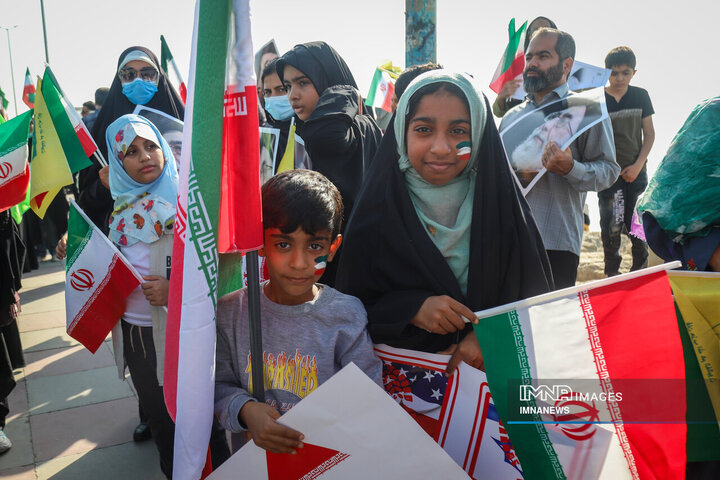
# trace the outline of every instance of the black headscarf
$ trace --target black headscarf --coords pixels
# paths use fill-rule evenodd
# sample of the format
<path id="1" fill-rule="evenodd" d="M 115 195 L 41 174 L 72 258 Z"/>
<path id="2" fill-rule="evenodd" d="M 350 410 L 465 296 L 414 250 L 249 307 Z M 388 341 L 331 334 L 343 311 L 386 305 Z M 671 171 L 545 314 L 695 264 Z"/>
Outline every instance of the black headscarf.
<path id="1" fill-rule="evenodd" d="M 278 60 L 276 68 L 281 81 L 284 83 L 283 71 L 286 65 L 291 65 L 304 73 L 313 83 L 319 96 L 328 88 L 337 85 L 349 85 L 358 90 L 357 84 L 348 66 L 341 56 L 329 45 L 321 40 L 297 45 Z"/>
<path id="2" fill-rule="evenodd" d="M 473 329 L 446 335 L 432 334 L 409 324 L 429 296 L 448 295 L 475 311 L 485 309 L 543 293 L 552 289 L 552 276 L 543 243 L 529 209 L 510 172 L 500 138 L 491 115 L 487 115 L 485 126 L 478 149 L 478 164 L 470 230 L 470 246 L 467 296 L 463 291 L 448 264 L 420 222 L 398 163 L 397 145 L 394 128 L 388 128 L 368 173 L 345 232 L 336 286 L 340 291 L 361 298 L 368 312 L 368 328 L 374 342 L 429 352 L 438 352 L 457 342 Z M 491 111 L 487 99 L 480 93 L 476 101 L 484 101 L 486 110 Z"/>
<path id="3" fill-rule="evenodd" d="M 159 73 L 157 86 L 158 90 L 149 102 L 145 106 L 161 111 L 169 115 L 182 120 L 184 116 L 184 105 L 179 95 L 168 79 L 154 53 L 145 47 L 133 46 L 123 51 L 118 60 L 113 79 L 107 98 L 93 126 L 91 133 L 103 155 L 107 156 L 107 148 L 105 140 L 105 131 L 112 122 L 121 116 L 133 112 L 137 105 L 131 102 L 122 92 L 122 84 L 117 74 L 119 67 L 130 52 L 138 50 L 146 54 L 153 62 Z"/>
<path id="4" fill-rule="evenodd" d="M 122 92 L 122 84 L 118 76 L 117 71 L 127 55 L 131 52 L 137 50 L 144 52 L 152 61 L 159 73 L 157 86 L 158 90 L 153 97 L 145 106 L 161 111 L 169 115 L 182 120 L 184 116 L 184 105 L 179 95 L 169 81 L 161 67 L 154 53 L 145 47 L 133 46 L 123 51 L 118 60 L 113 79 L 107 98 L 92 127 L 91 134 L 103 156 L 107 157 L 107 148 L 105 134 L 107 127 L 120 116 L 133 112 L 137 105 L 131 102 Z M 80 172 L 79 180 L 80 194 L 79 204 L 95 224 L 105 231 L 107 230 L 106 220 L 113 206 L 113 202 L 109 191 L 101 183 L 98 177 L 99 165 L 95 164 Z"/>

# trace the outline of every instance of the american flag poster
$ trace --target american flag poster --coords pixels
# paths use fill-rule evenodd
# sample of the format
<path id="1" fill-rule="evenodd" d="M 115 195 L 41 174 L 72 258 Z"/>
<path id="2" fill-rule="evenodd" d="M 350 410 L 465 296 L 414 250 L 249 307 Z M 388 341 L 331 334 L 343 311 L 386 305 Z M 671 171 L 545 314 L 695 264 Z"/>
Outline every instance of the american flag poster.
<path id="1" fill-rule="evenodd" d="M 492 400 L 485 373 L 461 362 L 454 374 L 449 378 L 444 374 L 450 356 L 396 348 L 385 345 L 375 345 L 375 352 L 383 363 L 383 381 L 386 392 L 408 412 L 416 421 L 450 456 L 472 479 L 488 478 L 514 480 L 523 478 L 522 470 L 507 433 L 500 420 Z"/>

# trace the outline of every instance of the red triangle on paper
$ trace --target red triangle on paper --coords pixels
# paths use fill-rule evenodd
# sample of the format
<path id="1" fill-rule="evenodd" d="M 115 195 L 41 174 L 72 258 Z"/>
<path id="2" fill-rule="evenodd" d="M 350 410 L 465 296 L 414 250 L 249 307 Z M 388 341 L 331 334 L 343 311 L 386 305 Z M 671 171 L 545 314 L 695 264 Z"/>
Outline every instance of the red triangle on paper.
<path id="1" fill-rule="evenodd" d="M 266 451 L 268 480 L 298 480 L 304 477 L 313 480 L 350 456 L 347 454 L 331 449 L 306 443 L 304 443 L 304 447 L 297 450 L 297 454 L 277 454 Z"/>

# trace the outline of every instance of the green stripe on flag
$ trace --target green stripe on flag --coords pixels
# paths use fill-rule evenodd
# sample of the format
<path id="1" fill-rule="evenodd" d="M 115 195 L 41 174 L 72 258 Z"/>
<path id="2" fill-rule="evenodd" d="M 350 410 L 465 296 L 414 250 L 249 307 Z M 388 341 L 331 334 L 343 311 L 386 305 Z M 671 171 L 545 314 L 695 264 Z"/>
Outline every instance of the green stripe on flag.
<path id="1" fill-rule="evenodd" d="M 509 398 L 509 394 L 518 395 L 519 391 L 509 389 L 509 383 L 513 381 L 522 385 L 531 385 L 530 365 L 525 346 L 525 342 L 517 312 L 513 311 L 482 319 L 474 327 L 484 358 L 487 376 L 493 400 L 499 415 L 506 429 L 523 468 L 523 476 L 525 480 L 540 479 L 566 479 L 564 471 L 550 440 L 546 428 L 542 423 L 530 424 L 508 424 L 507 420 L 511 417 L 509 410 L 509 404 L 522 406 L 537 407 L 534 397 L 527 402 Z M 533 421 L 542 422 L 539 414 L 532 415 Z"/>
<path id="2" fill-rule="evenodd" d="M 167 64 L 173 57 L 170 51 L 165 39 L 163 35 L 160 36 L 161 44 L 161 68 L 167 75 L 168 71 Z"/>
<path id="3" fill-rule="evenodd" d="M 49 113 L 51 117 L 67 160 L 69 166 L 72 173 L 75 173 L 93 164 L 87 156 L 82 146 L 72 123 L 68 117 L 64 106 L 61 100 L 61 91 L 56 81 L 48 66 L 42 80 L 41 88 Z"/>
<path id="4" fill-rule="evenodd" d="M 375 72 L 367 98 L 365 102 L 366 106 L 373 106 L 378 86 L 382 80 L 382 72 L 380 69 L 376 68 Z"/>
<path id="5" fill-rule="evenodd" d="M 6 122 L 0 130 L 0 158 L 18 149 L 27 145 L 30 122 L 33 114 L 33 110 L 28 111 Z"/>
<path id="6" fill-rule="evenodd" d="M 85 247 L 88 243 L 93 233 L 93 228 L 79 212 L 75 203 L 72 203 L 70 209 L 68 223 L 67 256 L 66 267 L 66 272 L 70 271 L 75 261 L 80 255 Z"/>
<path id="7" fill-rule="evenodd" d="M 509 33 L 509 42 L 506 48 L 503 59 L 504 61 L 502 71 L 503 72 L 507 71 L 516 56 L 519 45 L 527 26 L 527 22 L 524 23 L 516 33 L 515 28 L 515 19 L 511 18 L 508 29 Z"/>

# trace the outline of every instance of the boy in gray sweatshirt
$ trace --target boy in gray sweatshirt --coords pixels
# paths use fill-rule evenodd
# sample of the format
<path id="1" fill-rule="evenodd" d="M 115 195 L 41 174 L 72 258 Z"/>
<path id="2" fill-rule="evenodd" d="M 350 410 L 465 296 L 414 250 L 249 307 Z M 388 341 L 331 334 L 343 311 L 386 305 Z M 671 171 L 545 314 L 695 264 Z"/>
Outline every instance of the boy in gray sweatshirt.
<path id="1" fill-rule="evenodd" d="M 265 257 L 269 280 L 261 285 L 261 307 L 265 404 L 254 401 L 251 389 L 251 366 L 248 325 L 247 288 L 226 295 L 218 302 L 215 397 L 215 412 L 224 428 L 235 433 L 248 430 L 256 445 L 275 453 L 292 453 L 303 446 L 301 433 L 276 422 L 280 415 L 291 408 L 348 363 L 353 362 L 380 386 L 382 365 L 374 353 L 373 346 L 366 329 L 367 317 L 361 301 L 317 282 L 339 247 L 343 237 L 339 234 L 343 213 L 342 199 L 336 187 L 320 173 L 307 170 L 292 170 L 275 175 L 262 186 L 264 247 L 259 254 Z"/>

